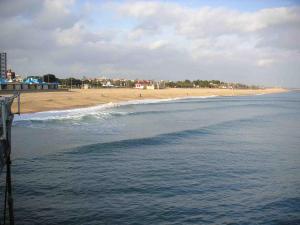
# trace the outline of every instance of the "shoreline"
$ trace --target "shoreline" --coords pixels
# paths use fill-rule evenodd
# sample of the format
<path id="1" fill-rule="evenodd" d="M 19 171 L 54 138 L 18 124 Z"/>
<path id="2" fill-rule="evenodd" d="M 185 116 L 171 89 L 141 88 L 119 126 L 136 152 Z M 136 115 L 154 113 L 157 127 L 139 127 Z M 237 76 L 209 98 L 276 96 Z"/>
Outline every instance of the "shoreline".
<path id="1" fill-rule="evenodd" d="M 210 96 L 199 96 L 181 97 L 171 98 L 151 99 L 140 99 L 132 100 L 117 102 L 110 102 L 97 105 L 90 106 L 77 108 L 69 108 L 56 110 L 42 111 L 26 113 L 21 113 L 21 115 L 31 115 L 35 114 L 38 115 L 52 113 L 66 113 L 78 111 L 88 111 L 86 112 L 92 111 L 95 109 L 107 109 L 122 106 L 131 105 L 135 105 L 152 104 L 166 102 L 170 102 L 178 100 L 193 99 L 203 99 L 219 97 L 227 97 L 225 96 L 219 96 L 214 95 Z M 231 96 L 226 96 L 229 97 Z"/>
<path id="2" fill-rule="evenodd" d="M 113 104 L 137 100 L 151 100 L 183 98 L 191 98 L 215 96 L 246 96 L 268 94 L 288 92 L 289 90 L 281 88 L 255 89 L 227 89 L 193 88 L 189 89 L 183 88 L 171 88 L 156 90 L 148 90 L 112 88 L 110 89 L 90 89 L 86 90 L 78 89 L 74 89 L 68 92 L 45 92 L 21 93 L 21 113 L 23 114 L 41 112 L 67 110 L 99 106 L 109 103 L 115 103 Z M 13 112 L 17 111 L 15 102 L 13 105 Z"/>

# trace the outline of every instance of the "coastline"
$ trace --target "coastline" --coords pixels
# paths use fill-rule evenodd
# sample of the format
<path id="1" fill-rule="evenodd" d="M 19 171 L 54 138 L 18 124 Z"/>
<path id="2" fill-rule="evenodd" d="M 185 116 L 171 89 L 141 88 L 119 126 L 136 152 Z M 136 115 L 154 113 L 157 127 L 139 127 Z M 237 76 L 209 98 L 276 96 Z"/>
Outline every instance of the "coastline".
<path id="1" fill-rule="evenodd" d="M 287 89 L 279 88 L 257 89 L 225 89 L 195 88 L 190 89 L 182 88 L 172 88 L 156 90 L 144 90 L 124 88 L 114 88 L 110 89 L 90 89 L 86 90 L 74 89 L 72 91 L 64 92 L 47 92 L 25 93 L 21 93 L 21 113 L 29 113 L 49 111 L 82 108 L 96 106 L 108 103 L 117 103 L 135 100 L 160 99 L 185 98 L 192 97 L 225 96 L 235 96 L 256 95 L 278 93 L 287 92 Z M 16 111 L 16 103 L 13 106 L 13 111 Z"/>

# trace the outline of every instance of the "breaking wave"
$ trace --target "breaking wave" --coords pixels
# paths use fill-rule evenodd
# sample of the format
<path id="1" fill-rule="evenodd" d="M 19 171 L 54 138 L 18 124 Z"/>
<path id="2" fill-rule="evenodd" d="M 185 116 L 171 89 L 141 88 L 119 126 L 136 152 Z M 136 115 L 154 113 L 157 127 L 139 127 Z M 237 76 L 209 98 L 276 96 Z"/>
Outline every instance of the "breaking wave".
<path id="1" fill-rule="evenodd" d="M 113 116 L 118 116 L 127 115 L 131 113 L 125 112 L 116 112 L 108 111 L 108 109 L 124 106 L 132 105 L 147 104 L 157 104 L 169 102 L 173 102 L 181 100 L 198 99 L 217 97 L 218 96 L 213 95 L 211 96 L 192 96 L 176 98 L 162 99 L 155 99 L 137 100 L 133 100 L 124 102 L 103 104 L 95 106 L 82 108 L 63 110 L 58 110 L 41 112 L 24 114 L 15 117 L 14 122 L 15 125 L 23 121 L 40 122 L 58 120 L 58 121 L 69 120 L 80 120 L 84 118 L 94 117 L 99 119 L 103 118 L 104 119 Z"/>

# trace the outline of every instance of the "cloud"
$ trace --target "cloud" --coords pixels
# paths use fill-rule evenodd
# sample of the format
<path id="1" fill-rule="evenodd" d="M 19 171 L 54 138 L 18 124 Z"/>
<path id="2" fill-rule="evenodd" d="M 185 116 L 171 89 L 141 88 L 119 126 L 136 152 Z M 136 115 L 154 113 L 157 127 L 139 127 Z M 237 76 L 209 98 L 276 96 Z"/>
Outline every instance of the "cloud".
<path id="1" fill-rule="evenodd" d="M 38 27 L 40 29 L 54 29 L 59 27 L 62 28 L 68 28 L 73 25 L 75 24 L 78 19 L 78 15 L 72 13 L 72 9 L 74 6 L 75 1 L 73 0 L 45 0 L 42 9 L 36 14 L 34 19 L 33 20 L 33 25 Z"/>
<path id="2" fill-rule="evenodd" d="M 150 44 L 149 48 L 152 50 L 159 49 L 164 47 L 168 45 L 168 41 L 163 40 L 159 40 L 157 41 L 156 41 L 151 44 Z"/>
<path id="3" fill-rule="evenodd" d="M 53 33 L 57 44 L 61 46 L 74 46 L 76 49 L 76 46 L 81 45 L 93 44 L 102 42 L 102 43 L 110 40 L 113 36 L 114 35 L 110 32 L 95 32 L 89 31 L 85 24 L 84 23 L 78 22 L 79 23 L 75 23 L 72 27 L 65 29 L 57 28 Z"/>
<path id="4" fill-rule="evenodd" d="M 24 1 L 12 0 L 1 0 L 0 5 L 1 5 L 0 10 L 0 17 L 4 18 L 8 18 L 18 16 L 31 16 L 40 11 L 43 5 L 43 2 L 39 0 L 28 0 Z"/>
<path id="5" fill-rule="evenodd" d="M 4 31 L 0 33 L 0 50 L 8 52 L 9 64 L 20 74 L 41 74 L 51 72 L 56 73 L 61 76 L 97 76 L 103 74 L 117 76 L 163 79 L 215 79 L 272 85 L 300 85 L 300 79 L 297 75 L 299 70 L 300 57 L 300 7 L 290 7 L 268 8 L 250 12 L 244 12 L 224 7 L 190 7 L 186 5 L 169 2 L 149 1 L 110 2 L 82 1 L 69 0 L 19 1 L 0 1 L 0 29 Z"/>
<path id="6" fill-rule="evenodd" d="M 272 59 L 260 59 L 257 61 L 257 65 L 260 67 L 262 67 L 271 66 L 274 62 L 274 60 Z"/>

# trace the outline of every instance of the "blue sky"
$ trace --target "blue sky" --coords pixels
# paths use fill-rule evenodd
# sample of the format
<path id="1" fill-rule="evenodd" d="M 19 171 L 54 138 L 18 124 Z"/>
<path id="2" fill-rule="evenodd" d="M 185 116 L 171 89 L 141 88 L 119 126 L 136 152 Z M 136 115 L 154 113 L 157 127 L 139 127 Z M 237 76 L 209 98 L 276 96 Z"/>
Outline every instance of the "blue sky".
<path id="1" fill-rule="evenodd" d="M 299 75 L 300 67 L 300 10 L 298 1 L 275 1 L 269 0 L 253 1 L 126 1 L 66 0 L 29 0 L 25 1 L 9 0 L 1 0 L 0 5 L 0 29 L 6 31 L 0 33 L 0 50 L 8 52 L 9 66 L 19 74 L 24 76 L 31 75 L 41 75 L 47 73 L 53 73 L 61 77 L 76 76 L 97 77 L 101 76 L 112 77 L 177 80 L 186 79 L 215 79 L 270 86 L 300 86 L 300 79 Z"/>
<path id="2" fill-rule="evenodd" d="M 155 2 L 162 2 L 177 3 L 183 6 L 192 7 L 201 7 L 205 6 L 218 7 L 224 7 L 232 9 L 234 9 L 247 12 L 255 11 L 261 9 L 275 7 L 286 7 L 295 6 L 300 4 L 300 1 L 294 0 L 212 0 L 172 0 L 174 1 L 169 0 L 159 1 L 160 0 L 155 0 Z M 88 2 L 92 2 L 95 4 L 99 4 L 105 2 L 116 2 L 121 4 L 127 1 L 123 0 L 115 1 L 104 1 L 92 0 Z M 85 0 L 80 0 L 79 4 L 85 3 L 87 1 Z"/>
<path id="3" fill-rule="evenodd" d="M 242 11 L 247 12 L 255 11 L 261 9 L 273 7 L 287 7 L 299 4 L 299 2 L 298 1 L 280 0 L 250 0 L 246 1 L 242 0 L 216 0 L 212 1 L 206 0 L 196 0 L 186 1 L 178 0 L 176 1 L 172 1 L 184 5 L 185 5 L 193 7 L 201 7 L 205 6 L 218 7 L 224 7 L 238 10 Z"/>

